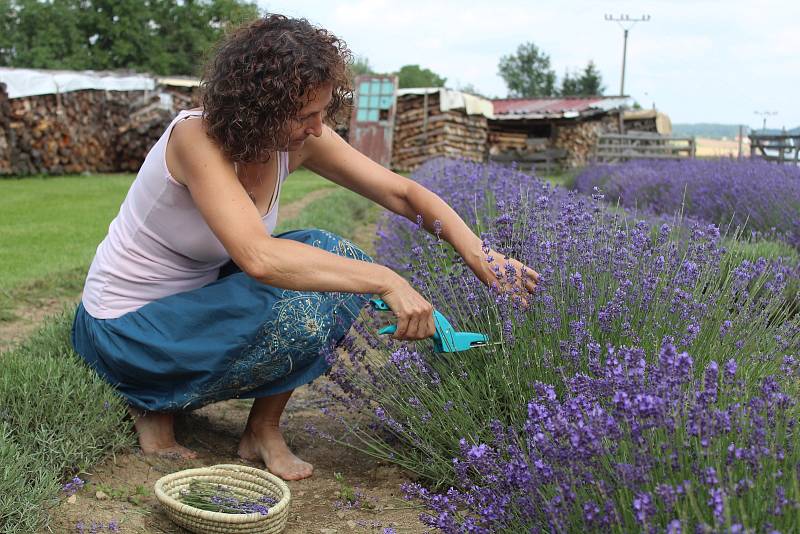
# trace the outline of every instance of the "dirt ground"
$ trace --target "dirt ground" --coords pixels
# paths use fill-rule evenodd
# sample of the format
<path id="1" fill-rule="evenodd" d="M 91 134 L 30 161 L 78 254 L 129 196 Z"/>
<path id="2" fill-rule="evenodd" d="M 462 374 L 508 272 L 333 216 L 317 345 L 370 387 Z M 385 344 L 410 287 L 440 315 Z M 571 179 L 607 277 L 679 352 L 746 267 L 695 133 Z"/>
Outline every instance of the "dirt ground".
<path id="1" fill-rule="evenodd" d="M 331 432 L 332 422 L 319 411 L 324 402 L 311 387 L 306 386 L 295 391 L 284 415 L 283 432 L 294 453 L 315 465 L 315 473 L 310 479 L 288 482 L 292 495 L 289 518 L 285 532 L 289 534 L 312 533 L 383 532 L 383 528 L 392 527 L 399 533 L 420 533 L 429 531 L 418 521 L 419 509 L 402 499 L 399 485 L 410 479 L 395 466 L 380 463 L 350 448 L 343 448 L 309 435 L 303 428 L 309 423 L 322 431 Z M 197 460 L 174 460 L 144 456 L 136 449 L 106 461 L 84 477 L 88 481 L 73 503 L 63 499 L 51 512 L 51 530 L 42 532 L 75 532 L 78 520 L 84 523 L 118 521 L 122 533 L 180 533 L 187 532 L 171 522 L 153 494 L 153 485 L 160 476 L 179 470 L 222 463 L 235 463 L 263 467 L 239 459 L 236 453 L 239 437 L 246 423 L 250 401 L 233 400 L 215 404 L 181 416 L 176 426 L 177 440 L 201 454 Z M 354 509 L 341 505 L 342 483 L 363 492 L 365 505 Z M 333 474 L 340 473 L 340 482 Z"/>
<path id="2" fill-rule="evenodd" d="M 79 298 L 77 294 L 66 298 L 50 298 L 40 299 L 29 305 L 17 307 L 14 311 L 16 318 L 10 321 L 0 321 L 0 354 L 26 339 L 41 323 L 45 317 L 60 312 L 65 305 L 77 304 Z"/>

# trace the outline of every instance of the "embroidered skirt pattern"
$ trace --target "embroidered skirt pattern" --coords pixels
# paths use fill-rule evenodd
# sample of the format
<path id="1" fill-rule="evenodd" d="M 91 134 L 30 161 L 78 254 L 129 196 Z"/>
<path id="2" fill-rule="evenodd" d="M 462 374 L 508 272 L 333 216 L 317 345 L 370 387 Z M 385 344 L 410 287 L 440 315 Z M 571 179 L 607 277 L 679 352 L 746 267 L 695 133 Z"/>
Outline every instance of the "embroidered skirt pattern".
<path id="1" fill-rule="evenodd" d="M 94 319 L 79 304 L 72 331 L 72 345 L 92 368 L 117 388 L 130 404 L 142 410 L 167 411 L 195 408 L 224 399 L 261 397 L 282 393 L 314 380 L 329 368 L 326 358 L 346 333 L 370 295 L 335 292 L 311 292 L 280 289 L 258 282 L 230 264 L 222 269 L 218 280 L 201 288 L 160 299 L 115 319 Z M 358 246 L 327 231 L 314 229 L 287 232 L 276 237 L 299 241 L 344 256 L 365 261 L 373 261 Z"/>

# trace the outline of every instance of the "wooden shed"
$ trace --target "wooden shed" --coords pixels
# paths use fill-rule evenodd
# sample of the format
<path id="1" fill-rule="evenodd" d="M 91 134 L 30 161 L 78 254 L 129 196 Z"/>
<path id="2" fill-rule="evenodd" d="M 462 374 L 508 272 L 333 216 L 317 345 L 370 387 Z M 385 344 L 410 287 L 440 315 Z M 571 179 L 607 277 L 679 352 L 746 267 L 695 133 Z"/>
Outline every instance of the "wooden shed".
<path id="1" fill-rule="evenodd" d="M 559 167 L 573 167 L 585 164 L 593 151 L 599 134 L 606 132 L 619 132 L 625 130 L 623 111 L 633 103 L 629 97 L 570 97 L 523 99 L 493 99 L 494 117 L 488 122 L 489 128 L 488 149 L 490 161 L 516 161 L 524 168 L 534 167 L 540 170 L 549 171 Z"/>

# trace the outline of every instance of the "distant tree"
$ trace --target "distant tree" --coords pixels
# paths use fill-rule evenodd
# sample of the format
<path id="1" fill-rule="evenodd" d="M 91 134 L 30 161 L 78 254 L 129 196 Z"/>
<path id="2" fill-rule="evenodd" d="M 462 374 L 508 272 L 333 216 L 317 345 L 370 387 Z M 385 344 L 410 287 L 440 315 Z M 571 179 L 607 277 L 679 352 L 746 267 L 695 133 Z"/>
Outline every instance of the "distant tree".
<path id="1" fill-rule="evenodd" d="M 88 43 L 83 37 L 80 24 L 86 13 L 80 13 L 77 0 L 54 0 L 50 2 L 42 2 L 38 0 L 0 0 L 0 66 L 54 68 L 64 65 L 79 64 L 81 69 L 87 63 L 86 59 Z"/>
<path id="2" fill-rule="evenodd" d="M 550 57 L 539 49 L 534 43 L 528 42 L 519 45 L 515 54 L 508 55 L 501 58 L 498 67 L 499 75 L 504 79 L 511 97 L 541 97 L 552 96 L 556 94 L 556 75 L 550 64 Z"/>
<path id="3" fill-rule="evenodd" d="M 558 92 L 560 96 L 572 96 L 580 94 L 580 87 L 579 78 L 568 71 L 565 71 L 565 73 L 561 83 L 561 87 Z"/>
<path id="4" fill-rule="evenodd" d="M 375 72 L 370 65 L 368 58 L 359 56 L 354 59 L 354 62 L 350 65 L 350 69 L 353 77 L 364 74 L 374 74 Z"/>
<path id="5" fill-rule="evenodd" d="M 602 95 L 605 89 L 602 85 L 601 76 L 594 63 L 591 60 L 579 75 L 566 72 L 562 80 L 559 92 L 560 96 L 587 96 Z"/>
<path id="6" fill-rule="evenodd" d="M 605 88 L 602 83 L 602 77 L 594 62 L 590 60 L 578 79 L 578 94 L 585 95 L 604 95 Z"/>
<path id="7" fill-rule="evenodd" d="M 421 87 L 445 87 L 446 79 L 426 68 L 422 68 L 416 65 L 404 65 L 398 72 L 398 84 L 399 88 Z"/>
<path id="8" fill-rule="evenodd" d="M 205 55 L 227 26 L 257 17 L 259 13 L 256 4 L 238 0 L 0 0 L 0 65 L 16 67 L 78 69 L 127 69 L 162 74 L 197 75 Z"/>

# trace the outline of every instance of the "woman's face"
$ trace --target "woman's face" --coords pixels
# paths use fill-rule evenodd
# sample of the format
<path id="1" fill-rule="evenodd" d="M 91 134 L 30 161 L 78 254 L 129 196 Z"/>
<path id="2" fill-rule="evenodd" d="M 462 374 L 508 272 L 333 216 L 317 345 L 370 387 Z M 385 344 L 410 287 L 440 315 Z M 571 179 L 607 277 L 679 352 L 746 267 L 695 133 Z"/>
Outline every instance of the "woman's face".
<path id="1" fill-rule="evenodd" d="M 322 132 L 322 127 L 325 116 L 325 111 L 332 98 L 332 84 L 328 83 L 311 90 L 305 96 L 306 103 L 295 118 L 289 124 L 289 145 L 286 149 L 290 151 L 298 150 L 303 147 L 304 142 L 309 135 L 320 136 Z"/>

